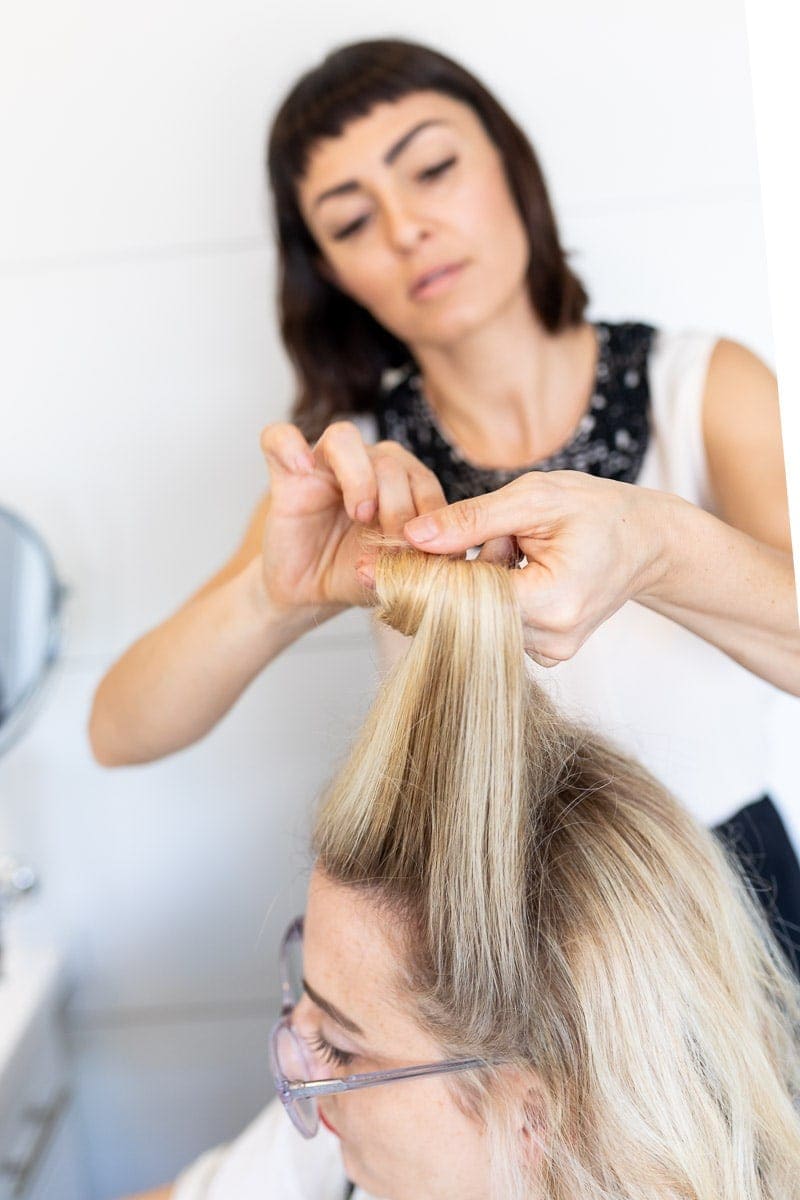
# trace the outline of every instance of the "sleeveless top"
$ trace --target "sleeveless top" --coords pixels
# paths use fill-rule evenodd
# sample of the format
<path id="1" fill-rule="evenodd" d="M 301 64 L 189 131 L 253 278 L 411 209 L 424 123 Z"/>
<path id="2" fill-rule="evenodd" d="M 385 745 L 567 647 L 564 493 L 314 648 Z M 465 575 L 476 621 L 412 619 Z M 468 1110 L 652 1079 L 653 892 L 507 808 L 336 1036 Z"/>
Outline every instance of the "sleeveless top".
<path id="1" fill-rule="evenodd" d="M 528 471 L 571 469 L 634 484 L 641 470 L 649 435 L 649 393 L 646 367 L 655 329 L 643 323 L 610 324 L 595 322 L 598 352 L 595 383 L 589 405 L 568 443 L 553 454 L 534 463 L 511 470 L 485 468 L 469 462 L 447 439 L 425 398 L 420 374 L 413 363 L 384 373 L 376 416 L 380 438 L 400 442 L 437 475 L 449 503 L 498 489 Z"/>
<path id="2" fill-rule="evenodd" d="M 800 844 L 800 830 L 791 810 L 799 804 L 781 802 L 781 786 L 769 772 L 770 752 L 777 738 L 775 706 L 795 705 L 795 721 L 800 704 L 743 668 L 718 649 L 671 620 L 629 601 L 589 637 L 573 658 L 546 670 L 529 660 L 529 670 L 566 714 L 587 722 L 639 759 L 706 825 L 718 824 L 747 802 L 770 790 L 784 814 L 795 844 Z M 667 332 L 642 323 L 597 321 L 598 361 L 591 401 L 569 442 L 550 457 L 512 472 L 489 470 L 469 462 L 448 440 L 426 401 L 418 374 L 412 365 L 385 373 L 375 416 L 355 417 L 366 441 L 390 437 L 404 444 L 438 475 L 449 501 L 491 491 L 528 470 L 575 469 L 671 493 L 714 513 L 702 431 L 702 402 L 708 365 L 717 336 L 700 332 Z M 384 669 L 398 657 L 407 642 L 399 633 L 375 624 Z"/>

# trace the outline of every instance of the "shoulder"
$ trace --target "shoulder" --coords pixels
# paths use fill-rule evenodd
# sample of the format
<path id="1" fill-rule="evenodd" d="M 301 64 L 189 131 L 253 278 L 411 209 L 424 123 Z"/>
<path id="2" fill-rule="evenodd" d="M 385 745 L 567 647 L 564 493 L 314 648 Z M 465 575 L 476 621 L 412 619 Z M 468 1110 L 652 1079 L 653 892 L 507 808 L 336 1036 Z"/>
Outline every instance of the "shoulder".
<path id="1" fill-rule="evenodd" d="M 749 348 L 735 341 L 722 338 L 716 342 L 709 364 L 703 398 L 702 429 L 711 482 L 723 515 L 734 525 L 762 541 L 781 549 L 791 548 L 777 380 L 769 366 Z"/>
<path id="2" fill-rule="evenodd" d="M 777 383 L 773 372 L 763 359 L 740 342 L 703 330 L 659 330 L 655 338 L 649 368 L 653 419 L 674 460 L 702 482 L 695 489 L 702 502 L 726 522 L 763 542 L 784 550 L 790 543 Z"/>
<path id="3" fill-rule="evenodd" d="M 708 367 L 704 400 L 704 409 L 707 420 L 712 421 L 721 415 L 730 414 L 732 410 L 771 407 L 777 408 L 778 400 L 777 382 L 774 373 L 762 359 L 746 346 L 736 341 L 719 337 L 715 342 Z"/>
<path id="4" fill-rule="evenodd" d="M 708 366 L 703 396 L 703 434 L 709 461 L 727 455 L 747 446 L 749 453 L 756 455 L 771 452 L 780 454 L 780 418 L 777 382 L 774 374 L 767 364 L 744 344 L 720 337 L 715 343 Z"/>
<path id="5" fill-rule="evenodd" d="M 667 374 L 675 382 L 688 373 L 696 374 L 701 391 L 704 412 L 718 407 L 721 397 L 736 395 L 768 403 L 777 401 L 777 387 L 774 373 L 762 359 L 742 343 L 721 336 L 717 333 L 694 329 L 683 330 L 655 329 L 651 353 L 651 369 Z"/>
<path id="6" fill-rule="evenodd" d="M 654 407 L 665 412 L 680 411 L 696 418 L 707 450 L 724 424 L 730 431 L 730 417 L 734 410 L 755 412 L 772 406 L 777 414 L 777 388 L 774 374 L 762 359 L 741 343 L 722 337 L 718 333 L 693 329 L 679 330 L 657 329 L 654 334 L 649 363 L 651 390 Z"/>

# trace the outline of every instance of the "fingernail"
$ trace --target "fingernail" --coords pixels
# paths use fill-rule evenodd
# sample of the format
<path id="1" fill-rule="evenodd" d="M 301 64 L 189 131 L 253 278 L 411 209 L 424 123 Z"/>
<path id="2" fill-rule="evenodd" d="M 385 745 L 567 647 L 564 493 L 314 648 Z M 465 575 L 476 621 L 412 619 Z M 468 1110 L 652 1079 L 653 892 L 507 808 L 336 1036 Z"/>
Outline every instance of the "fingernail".
<path id="1" fill-rule="evenodd" d="M 431 541 L 438 533 L 436 523 L 432 520 L 426 517 L 418 517 L 407 523 L 405 530 L 406 536 L 416 543 Z"/>
<path id="2" fill-rule="evenodd" d="M 366 500 L 359 503 L 356 508 L 355 513 L 356 519 L 365 523 L 371 520 L 375 512 L 375 502 L 372 500 Z"/>
<path id="3" fill-rule="evenodd" d="M 296 469 L 302 472 L 307 472 L 314 469 L 314 461 L 312 456 L 308 453 L 304 452 L 295 456 L 293 460 L 293 464 Z"/>

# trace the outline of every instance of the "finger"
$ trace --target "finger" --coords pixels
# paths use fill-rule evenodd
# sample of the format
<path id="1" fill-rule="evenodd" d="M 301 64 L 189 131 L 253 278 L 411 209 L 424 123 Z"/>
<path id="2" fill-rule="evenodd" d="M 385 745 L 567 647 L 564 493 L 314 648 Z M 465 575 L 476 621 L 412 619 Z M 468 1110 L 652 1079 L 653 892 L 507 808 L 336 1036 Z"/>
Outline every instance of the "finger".
<path id="1" fill-rule="evenodd" d="M 409 473 L 410 484 L 416 512 L 414 515 L 427 513 L 439 509 L 446 504 L 446 498 L 441 484 L 435 474 L 426 468 L 420 468 L 415 459 L 415 466 Z"/>
<path id="2" fill-rule="evenodd" d="M 527 490 L 516 485 L 520 481 L 515 481 L 495 492 L 458 502 L 418 517 L 407 524 L 403 533 L 411 543 L 426 551 L 441 553 L 457 553 L 492 539 L 522 532 L 530 526 L 532 517 Z"/>
<path id="3" fill-rule="evenodd" d="M 345 509 L 352 520 L 368 524 L 375 515 L 378 500 L 377 483 L 367 448 L 358 429 L 352 422 L 338 421 L 328 426 L 314 448 L 315 458 L 332 472 L 342 492 Z"/>
<path id="4" fill-rule="evenodd" d="M 515 538 L 511 536 L 490 539 L 484 544 L 478 556 L 479 561 L 488 562 L 510 567 L 516 567 L 518 562 L 519 554 L 518 546 Z"/>
<path id="5" fill-rule="evenodd" d="M 391 455 L 381 455 L 372 461 L 378 485 L 378 518 L 382 532 L 395 536 L 400 536 L 404 526 L 417 512 L 408 473 L 400 461 Z"/>
<path id="6" fill-rule="evenodd" d="M 287 422 L 278 422 L 266 426 L 259 437 L 263 454 L 271 468 L 308 473 L 314 469 L 314 459 L 310 448 L 302 432 L 295 426 Z"/>
<path id="7" fill-rule="evenodd" d="M 531 563 L 523 569 L 512 573 L 512 586 L 517 596 L 523 623 L 523 638 L 525 653 L 539 665 L 545 668 L 552 668 L 563 660 L 563 655 L 559 658 L 554 656 L 555 647 L 551 633 L 541 625 L 542 611 L 537 614 L 537 610 L 548 611 L 548 598 L 552 599 L 552 580 L 548 571 L 537 563 Z"/>
<path id="8" fill-rule="evenodd" d="M 385 440 L 370 448 L 370 453 L 373 461 L 377 458 L 394 457 L 408 475 L 415 507 L 415 511 L 410 514 L 410 519 L 415 516 L 445 506 L 447 502 L 443 489 L 434 472 L 427 467 L 408 449 L 395 441 Z"/>

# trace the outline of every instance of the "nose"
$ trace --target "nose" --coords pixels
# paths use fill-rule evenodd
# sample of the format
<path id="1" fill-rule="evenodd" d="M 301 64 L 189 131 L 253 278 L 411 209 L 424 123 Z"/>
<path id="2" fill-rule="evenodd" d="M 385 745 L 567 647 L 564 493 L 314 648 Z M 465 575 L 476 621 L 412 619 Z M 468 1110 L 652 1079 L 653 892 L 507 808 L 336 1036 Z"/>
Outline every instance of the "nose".
<path id="1" fill-rule="evenodd" d="M 396 200 L 385 202 L 383 216 L 384 224 L 390 244 L 401 253 L 408 254 L 431 235 L 431 227 L 425 216 L 409 204 Z"/>

